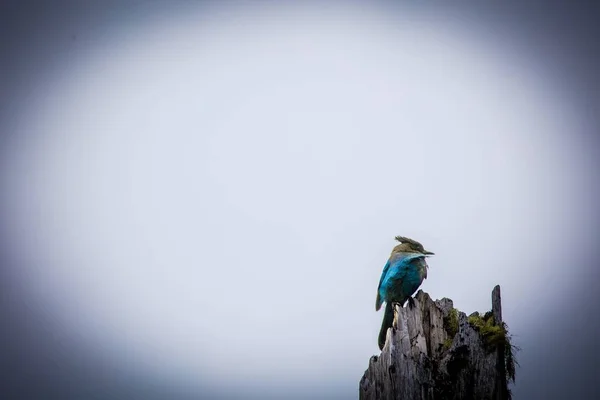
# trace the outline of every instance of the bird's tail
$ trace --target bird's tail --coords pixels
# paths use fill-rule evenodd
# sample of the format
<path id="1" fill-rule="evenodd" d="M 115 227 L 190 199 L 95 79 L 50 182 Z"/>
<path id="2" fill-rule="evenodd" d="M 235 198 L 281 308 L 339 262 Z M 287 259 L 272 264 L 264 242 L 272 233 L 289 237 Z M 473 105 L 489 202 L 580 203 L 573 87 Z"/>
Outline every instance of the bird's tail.
<path id="1" fill-rule="evenodd" d="M 386 304 L 384 312 L 383 319 L 378 339 L 378 344 L 381 351 L 385 344 L 387 334 L 387 330 L 393 325 L 394 314 L 393 307 L 391 302 L 386 302 Z"/>

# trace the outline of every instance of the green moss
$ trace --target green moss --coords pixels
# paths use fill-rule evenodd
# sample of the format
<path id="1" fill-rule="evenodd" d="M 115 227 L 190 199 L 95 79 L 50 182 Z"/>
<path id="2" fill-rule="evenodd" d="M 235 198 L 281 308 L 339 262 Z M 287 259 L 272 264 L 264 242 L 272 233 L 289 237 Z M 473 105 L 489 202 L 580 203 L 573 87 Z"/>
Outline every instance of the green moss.
<path id="1" fill-rule="evenodd" d="M 475 312 L 468 317 L 468 322 L 481 336 L 485 345 L 490 349 L 495 349 L 499 346 L 504 346 L 505 357 L 505 368 L 508 381 L 515 381 L 515 366 L 518 365 L 515 358 L 515 354 L 519 349 L 511 343 L 511 336 L 508 332 L 508 328 L 506 324 L 497 325 L 491 311 L 486 313 L 482 318 L 479 313 Z"/>
<path id="2" fill-rule="evenodd" d="M 453 307 L 450 311 L 448 316 L 444 318 L 444 327 L 451 340 L 452 340 L 457 333 L 458 331 L 458 310 L 454 308 Z"/>
<path id="3" fill-rule="evenodd" d="M 449 349 L 451 346 L 453 342 L 453 339 L 451 338 L 447 338 L 443 343 L 443 349 L 444 351 Z"/>
<path id="4" fill-rule="evenodd" d="M 496 346 L 506 341 L 506 331 L 503 326 L 496 325 L 493 316 L 486 313 L 482 318 L 477 312 L 468 317 L 469 324 L 478 331 L 487 345 Z"/>
<path id="5" fill-rule="evenodd" d="M 451 346 L 453 342 L 454 337 L 458 332 L 458 309 L 452 308 L 448 314 L 443 320 L 444 329 L 448 336 L 443 343 L 442 347 L 444 351 L 448 350 Z"/>

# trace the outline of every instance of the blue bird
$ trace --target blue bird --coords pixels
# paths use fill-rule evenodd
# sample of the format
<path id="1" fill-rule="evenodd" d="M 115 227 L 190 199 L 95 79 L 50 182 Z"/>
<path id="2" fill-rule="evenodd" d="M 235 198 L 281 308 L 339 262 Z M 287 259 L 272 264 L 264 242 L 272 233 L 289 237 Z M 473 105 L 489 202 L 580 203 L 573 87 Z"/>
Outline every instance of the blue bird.
<path id="1" fill-rule="evenodd" d="M 383 302 L 387 302 L 378 339 L 378 344 L 381 351 L 384 347 L 388 328 L 392 327 L 394 315 L 393 309 L 393 305 L 397 303 L 402 307 L 408 299 L 410 307 L 414 304 L 411 296 L 414 294 L 427 276 L 428 265 L 425 259 L 428 256 L 435 254 L 425 250 L 419 242 L 402 236 L 396 236 L 395 239 L 401 243 L 394 247 L 381 275 L 377 293 L 376 304 L 376 312 L 380 309 Z"/>

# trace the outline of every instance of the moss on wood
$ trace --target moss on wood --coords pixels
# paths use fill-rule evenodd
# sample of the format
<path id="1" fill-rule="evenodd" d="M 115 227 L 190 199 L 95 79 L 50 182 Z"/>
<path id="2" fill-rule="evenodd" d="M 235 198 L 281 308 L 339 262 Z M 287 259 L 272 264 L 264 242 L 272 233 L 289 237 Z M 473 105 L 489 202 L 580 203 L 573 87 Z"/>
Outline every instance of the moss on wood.
<path id="1" fill-rule="evenodd" d="M 447 333 L 452 340 L 458 331 L 458 311 L 455 307 L 450 310 L 448 317 L 444 317 L 444 327 Z"/>
<path id="2" fill-rule="evenodd" d="M 515 354 L 519 349 L 511 343 L 511 335 L 509 334 L 507 325 L 503 323 L 497 326 L 493 313 L 490 311 L 485 313 L 483 317 L 477 312 L 471 314 L 468 318 L 468 323 L 480 334 L 483 341 L 489 350 L 495 350 L 499 345 L 504 345 L 507 380 L 515 382 L 515 366 L 518 365 L 515 358 Z"/>

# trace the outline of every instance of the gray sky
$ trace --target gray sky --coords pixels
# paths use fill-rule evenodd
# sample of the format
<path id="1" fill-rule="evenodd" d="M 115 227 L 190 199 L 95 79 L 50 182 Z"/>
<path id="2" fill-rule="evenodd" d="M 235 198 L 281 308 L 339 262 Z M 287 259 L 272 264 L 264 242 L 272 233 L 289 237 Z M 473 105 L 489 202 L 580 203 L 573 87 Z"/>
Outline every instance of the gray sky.
<path id="1" fill-rule="evenodd" d="M 594 171 L 597 146 L 585 136 L 591 126 L 569 90 L 554 79 L 545 60 L 536 59 L 511 35 L 500 36 L 454 14 L 431 10 L 331 4 L 326 7 L 181 6 L 172 12 L 119 14 L 94 30 L 74 21 L 59 59 L 16 110 L 4 146 L 0 213 L 4 220 L 6 253 L 20 266 L 5 271 L 31 305 L 53 323 L 55 334 L 115 368 L 116 373 L 200 393 L 204 390 L 262 398 L 294 390 L 299 397 L 353 398 L 370 356 L 377 353 L 376 339 L 383 313 L 374 312 L 376 287 L 396 234 L 416 238 L 434 253 L 423 289 L 435 298 L 449 297 L 464 312 L 489 310 L 492 286 L 502 285 L 504 316 L 521 347 L 523 375 L 535 368 L 535 327 L 546 327 L 557 311 L 547 305 L 561 302 L 557 293 L 574 295 L 593 274 L 582 260 L 594 251 L 597 223 Z M 532 378 L 514 389 L 517 399 L 535 392 Z"/>

